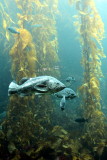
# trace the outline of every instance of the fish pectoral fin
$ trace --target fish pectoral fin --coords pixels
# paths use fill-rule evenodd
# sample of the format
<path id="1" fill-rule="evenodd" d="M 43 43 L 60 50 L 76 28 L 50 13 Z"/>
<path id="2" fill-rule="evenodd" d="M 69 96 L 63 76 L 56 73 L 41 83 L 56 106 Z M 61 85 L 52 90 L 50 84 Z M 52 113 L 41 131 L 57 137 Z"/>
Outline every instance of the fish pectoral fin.
<path id="1" fill-rule="evenodd" d="M 23 78 L 19 81 L 19 84 L 21 85 L 26 82 L 29 78 L 25 77 Z"/>
<path id="2" fill-rule="evenodd" d="M 48 88 L 45 82 L 43 83 L 39 83 L 34 86 L 35 89 L 39 91 L 48 91 Z"/>
<path id="3" fill-rule="evenodd" d="M 64 95 L 60 102 L 60 106 L 61 110 L 64 110 L 65 109 L 66 99 Z"/>
<path id="4" fill-rule="evenodd" d="M 44 91 L 42 92 L 47 91 L 48 91 L 48 88 L 47 87 L 39 86 L 35 86 L 37 87 L 33 87 L 38 91 Z"/>
<path id="5" fill-rule="evenodd" d="M 20 93 L 19 95 L 20 97 L 31 96 L 33 94 L 28 93 L 30 94 L 26 93 Z"/>
<path id="6" fill-rule="evenodd" d="M 37 97 L 41 97 L 45 94 L 41 93 L 35 93 L 35 95 L 39 96 Z"/>

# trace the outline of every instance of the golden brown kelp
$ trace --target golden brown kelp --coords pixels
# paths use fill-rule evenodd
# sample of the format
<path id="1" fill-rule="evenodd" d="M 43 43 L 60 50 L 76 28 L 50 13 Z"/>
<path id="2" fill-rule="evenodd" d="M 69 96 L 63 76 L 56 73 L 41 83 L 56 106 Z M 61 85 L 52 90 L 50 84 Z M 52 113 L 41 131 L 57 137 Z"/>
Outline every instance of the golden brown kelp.
<path id="1" fill-rule="evenodd" d="M 58 62 L 58 54 L 57 56 L 58 48 L 58 43 L 57 34 L 56 23 L 55 16 L 57 12 L 58 14 L 58 0 L 55 0 L 51 1 L 47 0 L 43 2 L 37 1 L 35 1 L 36 9 L 36 15 L 33 16 L 32 25 L 33 26 L 35 26 L 35 27 L 32 27 L 32 33 L 35 33 L 35 37 L 33 37 L 35 42 L 36 42 L 37 54 L 38 59 L 40 63 L 38 65 L 38 69 L 39 73 L 37 74 L 50 74 L 55 76 L 56 75 L 57 77 L 59 71 L 54 69 Z M 41 26 L 38 27 L 37 26 L 36 28 L 36 24 Z"/>
<path id="2" fill-rule="evenodd" d="M 103 114 L 101 110 L 101 106 L 100 102 L 101 98 L 100 91 L 100 85 L 99 78 L 103 76 L 102 74 L 101 67 L 101 58 L 106 56 L 103 53 L 103 49 L 101 43 L 101 41 L 104 37 L 104 25 L 100 16 L 96 8 L 95 4 L 93 0 L 87 1 L 89 0 L 85 0 L 81 1 L 81 0 L 76 2 L 76 7 L 78 11 L 78 16 L 75 17 L 79 20 L 74 24 L 78 27 L 78 31 L 80 35 L 80 40 L 82 48 L 82 60 L 81 62 L 84 69 L 84 84 L 80 87 L 80 91 L 82 96 L 82 107 L 84 110 L 84 117 L 88 119 L 90 121 L 89 122 L 85 124 L 84 132 L 83 141 L 85 140 L 88 145 L 93 145 L 100 141 L 102 137 L 103 139 L 104 133 L 104 118 Z"/>
<path id="3" fill-rule="evenodd" d="M 32 77 L 36 76 L 36 71 L 38 75 L 44 74 L 51 74 L 55 75 L 55 71 L 53 74 L 54 67 L 58 59 L 57 52 L 58 48 L 57 41 L 57 34 L 55 25 L 56 25 L 54 14 L 57 4 L 55 5 L 49 1 L 45 1 L 45 5 L 38 1 L 26 1 L 16 0 L 16 6 L 20 9 L 20 13 L 17 13 L 18 19 L 18 23 L 17 21 L 18 26 L 19 26 L 17 30 L 20 34 L 13 35 L 15 42 L 13 46 L 10 51 L 11 60 L 12 64 L 11 69 L 12 78 L 18 82 L 24 77 Z M 7 117 L 6 121 L 4 125 L 4 130 L 6 134 L 6 137 L 9 143 L 8 146 L 8 151 L 12 154 L 15 150 L 17 155 L 21 154 L 19 153 L 24 151 L 27 155 L 31 156 L 32 152 L 35 153 L 34 157 L 38 156 L 38 150 L 43 150 L 38 148 L 45 145 L 41 142 L 47 143 L 48 131 L 51 127 L 50 114 L 53 110 L 53 105 L 49 96 L 44 97 L 40 99 L 36 97 L 34 102 L 34 96 L 20 98 L 16 95 L 10 97 L 10 103 L 8 109 Z M 26 24 L 29 24 L 30 21 L 33 26 L 34 23 L 38 23 L 42 22 L 43 27 L 42 30 L 35 31 L 35 28 L 27 30 L 26 28 Z M 42 11 L 42 14 L 39 19 L 38 15 L 33 14 L 33 9 Z M 47 12 L 49 15 L 51 11 L 52 13 L 50 18 L 48 18 Z M 31 147 L 35 147 L 34 151 L 32 151 Z M 36 46 L 33 42 L 33 39 L 36 43 Z M 39 21 L 36 21 L 36 16 Z M 44 72 L 45 68 L 48 71 Z M 47 9 L 46 15 L 44 14 Z M 51 8 L 49 13 L 49 7 Z M 41 7 L 46 6 L 46 8 Z M 51 71 L 48 69 L 51 68 Z M 54 11 L 52 12 L 53 8 Z M 53 1 L 56 2 L 58 1 Z"/>
<path id="4" fill-rule="evenodd" d="M 10 97 L 10 103 L 8 109 L 7 117 L 5 127 L 5 131 L 8 142 L 9 142 L 8 147 L 9 152 L 12 153 L 20 148 L 23 150 L 26 150 L 27 148 L 32 146 L 32 141 L 33 143 L 36 128 L 35 124 L 34 111 L 35 104 L 34 103 L 34 96 L 22 98 L 13 95 L 13 96 Z M 16 82 L 18 82 L 24 77 L 32 77 L 36 76 L 35 72 L 36 68 L 35 69 L 37 59 L 36 56 L 36 51 L 35 46 L 32 40 L 32 36 L 31 36 L 30 32 L 23 28 L 25 19 L 24 18 L 20 20 L 20 17 L 18 21 L 18 22 L 19 26 L 18 32 L 19 30 L 20 34 L 12 35 L 15 36 L 15 42 L 13 46 L 10 51 L 11 61 L 12 64 L 11 69 L 12 78 L 16 80 Z M 21 1 L 22 7 L 24 3 L 25 5 L 25 1 Z M 28 8 L 26 7 L 25 7 L 26 9 Z M 21 20 L 21 23 L 19 23 L 20 22 Z"/>
<path id="5" fill-rule="evenodd" d="M 18 82 L 23 76 L 26 77 L 32 77 L 30 76 L 34 77 L 35 75 L 35 64 L 37 60 L 36 55 L 36 51 L 34 43 L 32 41 L 32 37 L 30 33 L 30 32 L 25 29 L 19 29 L 17 30 L 21 33 L 18 35 L 16 35 L 16 41 L 14 45 L 10 51 L 10 55 L 12 58 L 12 65 L 11 72 L 13 76 L 13 78 L 15 78 Z M 16 65 L 17 64 L 19 65 Z"/>
<path id="6" fill-rule="evenodd" d="M 20 98 L 17 96 L 12 96 L 10 99 L 10 104 L 8 110 L 9 108 L 8 115 L 8 122 L 7 124 L 9 129 L 7 131 L 7 138 L 8 138 L 10 142 L 16 143 L 20 143 L 18 144 L 21 145 L 22 148 L 27 146 L 30 145 L 30 140 L 34 135 L 35 130 L 34 129 L 35 123 L 33 111 L 33 108 L 35 105 L 33 101 L 34 99 L 34 97 L 30 97 Z M 10 53 L 12 60 L 12 66 L 11 71 L 13 79 L 14 79 L 18 82 L 24 77 L 31 77 L 35 76 L 35 69 L 36 55 L 36 51 L 34 45 L 32 41 L 32 38 L 30 34 L 27 30 L 23 29 L 20 29 L 20 35 L 18 35 L 17 39 L 14 45 L 10 51 Z M 30 50 L 28 49 L 26 48 L 30 48 Z"/>
<path id="7" fill-rule="evenodd" d="M 9 24 L 14 24 L 14 22 L 11 17 L 9 13 L 9 9 L 7 4 L 4 0 L 4 2 L 0 2 L 0 17 L 1 21 L 0 26 L 0 36 L 1 34 L 0 42 L 3 41 L 3 45 L 4 47 L 3 53 L 5 53 L 9 52 L 9 51 L 11 47 L 13 42 L 12 39 L 11 34 L 10 36 L 9 32 L 7 28 L 11 25 Z M 11 44 L 8 42 L 11 41 Z"/>

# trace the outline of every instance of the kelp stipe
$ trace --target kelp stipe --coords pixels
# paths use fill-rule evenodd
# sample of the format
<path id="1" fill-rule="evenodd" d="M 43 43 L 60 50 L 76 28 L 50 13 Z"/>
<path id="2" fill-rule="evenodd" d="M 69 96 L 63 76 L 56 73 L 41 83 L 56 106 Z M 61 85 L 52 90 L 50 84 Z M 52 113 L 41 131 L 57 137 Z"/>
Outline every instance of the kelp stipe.
<path id="1" fill-rule="evenodd" d="M 33 110 L 35 106 L 34 100 L 34 96 L 27 97 L 21 98 L 16 95 L 14 95 L 10 97 L 10 103 L 8 108 L 7 119 L 4 126 L 8 142 L 8 151 L 11 153 L 20 151 L 19 150 L 19 148 L 25 151 L 26 151 L 27 147 L 32 146 L 32 141 L 34 141 L 35 137 L 35 131 L 36 125 L 35 127 L 36 122 L 34 118 L 34 115 Z M 16 80 L 17 84 L 23 77 L 32 77 L 36 76 L 36 61 L 37 63 L 36 51 L 35 46 L 32 39 L 32 36 L 29 31 L 24 28 L 24 24 L 25 20 L 22 13 L 22 17 L 18 20 L 19 29 L 16 30 L 21 34 L 13 35 L 14 37 L 15 35 L 15 42 L 13 46 L 10 51 L 11 61 L 12 64 L 11 69 L 12 78 Z M 22 7 L 23 5 L 25 1 L 21 1 Z M 25 8 L 27 9 L 27 5 Z"/>
<path id="2" fill-rule="evenodd" d="M 104 37 L 104 25 L 100 16 L 96 8 L 95 4 L 93 0 L 89 1 L 87 0 L 81 1 L 81 0 L 76 2 L 76 7 L 78 11 L 78 15 L 75 17 L 79 20 L 74 24 L 78 27 L 77 29 L 80 35 L 80 40 L 82 48 L 82 58 L 81 63 L 84 69 L 84 80 L 83 84 L 79 89 L 82 99 L 82 107 L 84 110 L 84 117 L 88 118 L 90 122 L 85 124 L 84 133 L 82 137 L 81 136 L 83 142 L 85 143 L 92 149 L 94 145 L 100 142 L 104 137 L 104 116 L 102 111 L 101 110 L 101 106 L 100 102 L 101 100 L 100 89 L 100 85 L 99 78 L 104 75 L 102 75 L 101 66 L 101 58 L 105 56 L 103 52 L 103 48 L 101 42 L 101 41 Z"/>
<path id="3" fill-rule="evenodd" d="M 18 23 L 17 21 L 18 27 L 17 31 L 21 34 L 13 35 L 15 38 L 15 42 L 13 46 L 10 51 L 10 55 L 12 64 L 11 69 L 12 78 L 16 80 L 17 84 L 23 77 L 32 77 L 43 74 L 59 75 L 59 71 L 54 71 L 54 67 L 58 61 L 58 57 L 57 52 L 58 48 L 57 41 L 57 34 L 55 26 L 55 20 L 52 13 L 51 18 L 48 18 L 47 13 L 45 16 L 45 9 L 48 8 L 48 13 L 51 5 L 47 0 L 46 8 L 44 9 L 44 5 L 38 1 L 28 1 L 24 0 L 24 1 L 18 0 L 20 1 L 16 1 L 16 6 L 20 9 L 20 13 L 17 13 L 18 19 Z M 8 150 L 10 154 L 15 152 L 15 157 L 16 159 L 20 157 L 21 152 L 24 152 L 28 156 L 36 158 L 43 149 L 45 145 L 51 147 L 51 142 L 47 140 L 48 133 L 48 127 L 51 127 L 50 115 L 53 109 L 54 104 L 52 105 L 50 96 L 46 96 L 45 99 L 41 97 L 40 102 L 38 97 L 31 96 L 29 97 L 25 97 L 21 98 L 16 95 L 10 97 L 10 103 L 8 109 L 7 119 L 4 125 L 4 131 L 6 135 L 8 142 Z M 40 18 L 40 23 L 42 20 L 45 29 L 40 31 L 38 30 L 36 33 L 35 29 L 29 30 L 26 29 L 26 22 L 36 23 L 36 16 L 40 16 L 39 13 L 36 15 L 32 13 L 34 8 L 38 10 L 37 11 L 41 9 L 41 6 L 43 14 Z M 47 21 L 46 27 L 45 24 L 45 19 L 43 22 L 43 18 L 44 14 Z M 54 33 L 55 39 L 50 40 Z M 32 147 L 36 147 L 33 151 Z M 45 73 L 45 68 L 47 69 Z M 32 42 L 35 41 L 35 44 Z"/>
<path id="4" fill-rule="evenodd" d="M 0 34 L 1 36 L 0 41 L 1 45 L 3 41 L 3 44 L 4 48 L 2 52 L 3 53 L 8 53 L 12 45 L 13 41 L 12 35 L 9 33 L 8 28 L 10 25 L 10 24 L 14 24 L 15 23 L 10 14 L 9 13 L 9 8 L 6 1 L 2 2 L 4 3 L 0 2 L 0 17 L 1 21 L 0 28 Z"/>
<path id="5" fill-rule="evenodd" d="M 11 126 L 8 128 L 11 128 L 11 135 L 10 136 L 9 134 L 8 141 L 11 141 L 16 147 L 16 143 L 18 143 L 20 147 L 22 147 L 24 150 L 27 145 L 30 145 L 30 138 L 28 137 L 32 137 L 35 131 L 32 129 L 35 128 L 35 124 L 34 115 L 32 110 L 35 105 L 34 102 L 34 98 L 33 96 L 21 98 L 17 96 L 12 96 L 10 99 L 10 103 L 8 113 L 8 119 L 9 117 L 8 124 L 6 125 Z M 12 60 L 12 66 L 11 71 L 13 79 L 14 79 L 18 82 L 24 77 L 34 77 L 36 68 L 35 69 L 36 57 L 36 51 L 34 45 L 32 41 L 32 37 L 31 35 L 28 31 L 24 29 L 20 29 L 20 35 L 18 35 L 17 39 L 14 45 L 10 51 L 10 55 Z M 9 131 L 10 133 L 10 130 L 8 131 L 7 132 L 7 136 Z M 30 50 L 27 50 L 27 48 L 30 48 Z M 32 125 L 30 125 L 31 123 L 32 121 Z"/>
<path id="6" fill-rule="evenodd" d="M 34 34 L 37 36 L 33 37 L 35 42 L 36 42 L 37 54 L 38 59 L 40 63 L 38 65 L 38 71 L 40 71 L 36 74 L 50 74 L 54 76 L 56 75 L 57 77 L 59 74 L 59 70 L 55 70 L 55 66 L 57 65 L 59 60 L 58 55 L 58 46 L 57 31 L 56 27 L 55 14 L 58 13 L 58 0 L 54 0 L 50 2 L 51 1 L 47 0 L 43 3 L 39 2 L 40 1 L 35 1 L 34 3 L 36 7 L 36 12 L 39 13 L 33 16 L 32 24 L 41 24 L 41 27 L 35 28 L 37 27 L 33 27 L 31 30 L 32 33 L 36 33 Z"/>

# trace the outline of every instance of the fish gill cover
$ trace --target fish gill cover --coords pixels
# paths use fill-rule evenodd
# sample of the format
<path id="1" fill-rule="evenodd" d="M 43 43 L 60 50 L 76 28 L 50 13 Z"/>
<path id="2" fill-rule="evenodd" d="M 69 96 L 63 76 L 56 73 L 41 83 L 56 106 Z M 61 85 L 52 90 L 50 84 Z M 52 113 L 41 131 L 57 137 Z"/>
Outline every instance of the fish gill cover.
<path id="1" fill-rule="evenodd" d="M 103 75 L 101 68 L 101 59 L 106 57 L 104 53 L 102 42 L 104 35 L 104 24 L 96 6 L 98 4 L 91 0 L 70 0 L 66 1 L 58 0 L 11 0 L 0 1 L 0 18 L 2 23 L 0 25 L 0 32 L 1 40 L 0 49 L 1 75 L 0 94 L 5 96 L 1 96 L 0 105 L 0 155 L 0 160 L 19 160 L 23 159 L 54 160 L 68 159 L 77 160 L 101 160 L 107 157 L 106 150 L 107 152 L 107 133 L 106 135 L 107 126 L 104 113 L 102 112 L 100 79 Z M 59 101 L 51 95 L 37 96 L 31 95 L 33 96 L 20 97 L 16 95 L 12 95 L 11 97 L 7 98 L 8 86 L 12 79 L 18 83 L 23 77 L 30 78 L 42 75 L 50 75 L 58 78 L 64 83 L 65 79 L 72 76 L 76 78 L 76 82 L 70 84 L 69 88 L 78 89 L 77 98 L 68 102 L 64 112 L 60 112 Z M 76 119 L 87 119 L 86 123 L 82 122 L 82 124 L 76 123 Z M 83 69 L 81 72 L 78 62 L 81 62 Z M 80 43 L 81 47 L 81 51 L 75 48 Z M 74 19 L 75 18 L 74 27 L 71 27 Z M 79 42 L 74 39 L 78 36 Z M 82 53 L 82 59 L 79 58 Z M 74 30 L 78 32 L 74 34 Z"/>

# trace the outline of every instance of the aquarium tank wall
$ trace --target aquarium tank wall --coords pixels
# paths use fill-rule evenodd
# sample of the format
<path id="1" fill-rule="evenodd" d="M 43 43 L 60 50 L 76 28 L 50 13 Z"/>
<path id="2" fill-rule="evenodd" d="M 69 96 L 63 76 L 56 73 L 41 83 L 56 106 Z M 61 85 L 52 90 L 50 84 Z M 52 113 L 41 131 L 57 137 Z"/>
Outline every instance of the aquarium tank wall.
<path id="1" fill-rule="evenodd" d="M 0 0 L 0 76 L 0 156 L 0 160 L 107 160 L 107 90 L 106 92 L 107 84 L 107 44 L 107 24 L 106 20 L 107 14 L 106 12 L 107 0 L 22 0 Z"/>

